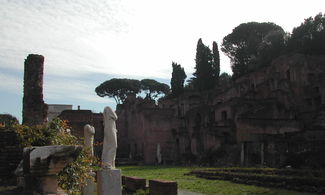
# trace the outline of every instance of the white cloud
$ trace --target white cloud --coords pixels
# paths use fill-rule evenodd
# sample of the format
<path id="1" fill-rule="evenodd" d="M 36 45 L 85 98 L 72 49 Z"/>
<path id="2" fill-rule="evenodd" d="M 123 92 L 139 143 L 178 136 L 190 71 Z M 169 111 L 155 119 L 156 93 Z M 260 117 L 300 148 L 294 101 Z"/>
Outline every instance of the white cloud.
<path id="1" fill-rule="evenodd" d="M 221 44 L 223 37 L 230 33 L 232 29 L 241 23 L 252 21 L 268 21 L 277 23 L 288 31 L 302 22 L 304 18 L 317 14 L 325 4 L 323 0 L 316 0 L 309 4 L 302 0 L 294 1 L 284 1 L 276 0 L 268 3 L 255 0 L 243 1 L 231 0 L 227 1 L 171 0 L 160 1 L 146 0 L 98 0 L 94 2 L 85 0 L 55 0 L 51 1 L 35 0 L 8 0 L 2 2 L 0 9 L 0 24 L 2 28 L 0 32 L 0 67 L 14 69 L 22 71 L 23 59 L 30 53 L 38 53 L 45 56 L 45 73 L 49 75 L 61 75 L 74 77 L 87 72 L 104 72 L 110 74 L 117 74 L 152 77 L 170 78 L 172 60 L 180 63 L 189 72 L 193 72 L 196 43 L 199 38 L 203 38 L 204 43 L 211 45 L 213 40 Z M 222 71 L 231 72 L 228 58 L 221 54 Z"/>

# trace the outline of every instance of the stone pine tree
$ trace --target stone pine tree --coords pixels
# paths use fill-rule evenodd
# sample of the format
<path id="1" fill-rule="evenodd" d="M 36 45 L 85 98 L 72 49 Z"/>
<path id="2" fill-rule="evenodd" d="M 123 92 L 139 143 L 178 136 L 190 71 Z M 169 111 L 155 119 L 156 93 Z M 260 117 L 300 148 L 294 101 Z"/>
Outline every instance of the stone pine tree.
<path id="1" fill-rule="evenodd" d="M 219 52 L 218 45 L 214 40 L 212 48 L 213 60 L 212 66 L 213 70 L 213 76 L 215 80 L 215 82 L 218 82 L 219 78 L 220 70 L 220 57 Z"/>
<path id="2" fill-rule="evenodd" d="M 213 66 L 211 65 L 213 64 L 212 55 L 210 48 L 204 45 L 201 38 L 198 41 L 197 45 L 196 56 L 195 63 L 196 61 L 195 71 L 193 74 L 194 78 L 193 79 L 193 83 L 195 88 L 201 91 L 211 89 L 215 86 Z"/>
<path id="3" fill-rule="evenodd" d="M 172 69 L 173 67 L 171 82 L 171 86 L 172 94 L 176 96 L 180 95 L 183 91 L 184 87 L 184 82 L 186 78 L 186 74 L 185 73 L 184 68 L 181 67 L 181 65 L 174 62 L 172 62 Z"/>

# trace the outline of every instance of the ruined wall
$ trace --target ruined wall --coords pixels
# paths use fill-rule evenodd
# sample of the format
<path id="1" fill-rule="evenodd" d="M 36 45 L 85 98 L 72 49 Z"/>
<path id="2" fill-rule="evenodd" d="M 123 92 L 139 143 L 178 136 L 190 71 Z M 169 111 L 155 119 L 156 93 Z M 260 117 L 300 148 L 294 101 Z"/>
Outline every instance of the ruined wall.
<path id="1" fill-rule="evenodd" d="M 142 99 L 137 101 L 118 107 L 117 112 L 119 119 L 117 120 L 118 138 L 118 155 L 128 156 L 135 160 L 140 160 L 147 164 L 152 164 L 157 162 L 156 157 L 157 149 L 157 145 L 160 145 L 162 157 L 164 162 L 175 160 L 175 139 L 173 136 L 173 132 L 172 128 L 174 125 L 175 112 L 173 109 L 163 108 L 156 108 L 149 102 L 145 103 Z"/>
<path id="2" fill-rule="evenodd" d="M 44 58 L 42 55 L 30 54 L 25 61 L 24 66 L 24 89 L 23 94 L 24 92 L 23 101 L 23 119 L 22 123 L 28 125 L 33 125 L 42 124 L 47 121 L 47 110 L 48 108 L 43 99 L 43 78 L 44 62 Z"/>
<path id="3" fill-rule="evenodd" d="M 93 125 L 95 129 L 94 142 L 94 152 L 97 157 L 101 156 L 102 149 L 103 135 L 103 115 L 100 113 L 94 113 L 93 114 L 91 110 L 64 110 L 59 116 L 60 119 L 69 121 L 68 122 L 68 124 L 71 128 L 71 134 L 79 138 L 80 138 L 81 142 L 84 135 L 84 126 L 87 124 Z"/>
<path id="4" fill-rule="evenodd" d="M 287 134 L 325 130 L 325 103 L 325 56 L 308 56 L 296 54 L 278 57 L 270 66 L 261 68 L 256 71 L 242 76 L 234 81 L 234 85 L 203 92 L 188 92 L 176 98 L 159 101 L 159 105 L 156 109 L 154 105 L 142 102 L 135 98 L 120 106 L 118 127 L 120 131 L 119 138 L 124 152 L 132 154 L 140 153 L 143 158 L 147 155 L 155 156 L 154 143 L 163 143 L 173 145 L 176 161 L 183 162 L 189 159 L 197 162 L 212 151 L 221 149 L 238 155 L 229 161 L 237 160 L 244 164 L 269 162 L 270 166 L 285 162 L 286 141 L 282 138 Z M 170 109 L 174 111 L 170 116 L 163 114 L 165 109 Z M 167 134 L 169 128 L 173 132 L 171 136 Z M 153 109 L 148 112 L 148 108 Z M 275 157 L 278 153 L 280 157 Z"/>
<path id="5" fill-rule="evenodd" d="M 71 131 L 72 135 L 79 137 L 83 137 L 83 127 L 87 124 L 92 124 L 92 112 L 89 110 L 64 110 L 59 116 L 60 119 L 69 121 L 68 122 L 68 125 L 71 127 Z"/>
<path id="6" fill-rule="evenodd" d="M 1 131 L 0 134 L 0 154 L 1 152 L 0 159 L 0 184 L 3 185 L 15 185 L 16 183 L 16 178 L 14 174 L 14 172 L 22 158 L 23 152 L 23 148 L 20 147 L 20 144 L 16 133 L 12 131 Z"/>

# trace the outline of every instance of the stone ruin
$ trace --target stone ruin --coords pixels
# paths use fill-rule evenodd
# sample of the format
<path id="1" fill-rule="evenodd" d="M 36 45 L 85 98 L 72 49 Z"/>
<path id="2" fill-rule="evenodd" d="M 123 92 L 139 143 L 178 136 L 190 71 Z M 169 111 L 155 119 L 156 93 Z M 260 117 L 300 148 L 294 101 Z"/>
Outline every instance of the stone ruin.
<path id="1" fill-rule="evenodd" d="M 56 145 L 36 147 L 21 148 L 19 139 L 16 133 L 12 131 L 2 131 L 0 135 L 1 156 L 0 161 L 0 183 L 3 185 L 17 185 L 24 188 L 23 192 L 19 187 L 7 192 L 12 194 L 67 194 L 58 188 L 57 175 L 68 163 L 76 159 L 81 151 L 81 146 L 67 146 L 63 145 L 55 146 Z M 30 54 L 25 61 L 23 108 L 23 124 L 29 126 L 45 124 L 47 123 L 47 116 L 48 106 L 44 103 L 43 96 L 43 81 L 44 59 L 43 55 Z"/>
<path id="2" fill-rule="evenodd" d="M 24 89 L 23 94 L 24 92 L 23 101 L 23 119 L 22 123 L 26 125 L 33 125 L 42 124 L 47 122 L 47 114 L 48 106 L 44 103 L 43 96 L 43 78 L 44 62 L 44 58 L 42 55 L 30 54 L 27 58 L 24 63 Z"/>
<path id="3" fill-rule="evenodd" d="M 204 92 L 187 92 L 176 98 L 171 98 L 160 101 L 158 105 L 130 95 L 124 104 L 116 106 L 119 119 L 117 123 L 119 145 L 118 156 L 133 159 L 146 164 L 153 164 L 158 163 L 157 158 L 158 144 L 164 164 L 205 164 L 227 166 L 247 165 L 248 166 L 265 165 L 273 167 L 283 166 L 295 163 L 293 159 L 307 160 L 305 166 L 324 166 L 325 158 L 322 158 L 325 146 L 325 127 L 324 123 L 325 99 L 325 56 L 305 56 L 298 53 L 286 56 L 282 56 L 274 60 L 271 65 L 246 74 L 236 79 L 230 86 L 218 88 Z"/>

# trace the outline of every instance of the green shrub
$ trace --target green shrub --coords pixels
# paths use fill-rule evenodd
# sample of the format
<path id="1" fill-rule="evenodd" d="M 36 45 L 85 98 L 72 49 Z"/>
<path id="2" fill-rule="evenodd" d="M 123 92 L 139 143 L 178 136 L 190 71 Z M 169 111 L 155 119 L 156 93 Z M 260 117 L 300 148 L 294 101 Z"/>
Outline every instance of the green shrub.
<path id="1" fill-rule="evenodd" d="M 7 125 L 0 125 L 0 130 L 13 131 L 17 133 L 22 147 L 38 146 L 55 145 L 80 145 L 78 138 L 70 134 L 67 130 L 68 128 L 67 121 L 63 121 L 58 118 L 54 118 L 48 125 L 29 126 L 17 124 Z M 91 166 L 96 163 L 96 159 L 95 159 L 90 156 L 90 150 L 84 147 L 77 159 L 64 168 L 59 174 L 58 180 L 60 187 L 67 191 L 70 194 L 78 194 L 83 186 L 85 185 L 86 179 L 93 179 L 89 174 L 90 171 L 95 169 L 97 167 Z"/>
<path id="2" fill-rule="evenodd" d="M 149 195 L 149 189 L 143 190 L 144 189 L 140 189 L 138 190 L 133 194 L 136 195 Z"/>
<path id="3" fill-rule="evenodd" d="M 14 124 L 18 124 L 19 123 L 17 118 L 9 114 L 0 114 L 0 124 L 6 125 L 9 126 Z"/>

